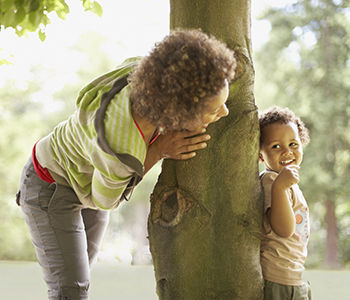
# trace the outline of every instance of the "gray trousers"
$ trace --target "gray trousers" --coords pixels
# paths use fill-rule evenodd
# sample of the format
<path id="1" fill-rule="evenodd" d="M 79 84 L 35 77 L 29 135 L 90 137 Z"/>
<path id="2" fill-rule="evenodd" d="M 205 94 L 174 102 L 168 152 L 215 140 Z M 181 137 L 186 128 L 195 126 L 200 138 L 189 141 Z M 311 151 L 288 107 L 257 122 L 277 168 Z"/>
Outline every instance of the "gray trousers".
<path id="1" fill-rule="evenodd" d="M 91 266 L 96 261 L 101 243 L 109 220 L 109 211 L 87 209 L 81 204 L 72 188 L 54 183 L 50 184 L 40 179 L 35 172 L 32 162 L 31 157 L 24 167 L 21 176 L 17 201 L 21 208 L 35 247 L 37 259 L 42 269 L 44 278 L 48 288 L 48 297 L 52 300 L 88 300 L 88 294 Z"/>
<path id="2" fill-rule="evenodd" d="M 309 283 L 305 283 L 305 285 L 299 286 L 289 286 L 280 284 L 266 280 L 263 282 L 265 283 L 264 290 L 264 300 L 312 300 L 310 284 Z"/>

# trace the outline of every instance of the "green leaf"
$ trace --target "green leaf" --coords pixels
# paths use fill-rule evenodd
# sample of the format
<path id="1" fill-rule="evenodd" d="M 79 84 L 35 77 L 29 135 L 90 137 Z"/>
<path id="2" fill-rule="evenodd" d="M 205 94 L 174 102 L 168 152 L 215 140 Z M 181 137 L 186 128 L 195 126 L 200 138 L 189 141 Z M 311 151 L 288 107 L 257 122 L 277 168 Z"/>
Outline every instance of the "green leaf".
<path id="1" fill-rule="evenodd" d="M 91 8 L 91 4 L 90 0 L 82 0 L 83 4 L 83 7 L 86 9 L 84 10 L 89 10 Z"/>
<path id="2" fill-rule="evenodd" d="M 13 10 L 12 9 L 6 13 L 3 13 L 1 16 L 1 25 L 4 25 L 6 29 L 6 27 L 11 27 L 15 28 L 17 25 L 16 21 L 15 20 L 15 14 Z"/>
<path id="3" fill-rule="evenodd" d="M 24 4 L 22 0 L 15 0 L 14 3 L 15 3 L 15 7 L 18 9 L 19 9 L 24 6 L 26 6 L 22 4 Z"/>
<path id="4" fill-rule="evenodd" d="M 26 15 L 25 10 L 22 6 L 15 14 L 15 21 L 19 24 L 23 21 Z"/>
<path id="5" fill-rule="evenodd" d="M 38 34 L 41 41 L 43 42 L 46 38 L 46 33 L 44 31 L 40 30 L 39 30 Z"/>
<path id="6" fill-rule="evenodd" d="M 5 64 L 8 65 L 12 65 L 14 64 L 10 62 L 5 59 L 0 59 L 0 66 Z"/>
<path id="7" fill-rule="evenodd" d="M 94 13 L 100 17 L 102 17 L 103 11 L 102 7 L 101 6 L 98 2 L 97 3 L 96 1 L 92 3 L 92 6 L 90 10 Z"/>
<path id="8" fill-rule="evenodd" d="M 55 2 L 55 9 L 53 10 L 58 11 L 56 10 L 65 11 L 67 13 L 69 13 L 70 12 L 69 7 L 66 3 L 65 0 L 60 0 Z"/>
<path id="9" fill-rule="evenodd" d="M 66 15 L 70 12 L 69 7 L 65 2 L 64 0 L 60 0 L 55 3 L 56 7 L 55 6 L 55 11 L 59 18 L 62 18 L 60 19 L 64 20 L 66 19 Z"/>
<path id="10" fill-rule="evenodd" d="M 57 15 L 60 19 L 65 20 L 66 18 L 67 13 L 64 11 L 61 10 L 57 10 L 55 11 Z"/>
<path id="11" fill-rule="evenodd" d="M 38 11 L 34 11 L 29 14 L 29 20 L 31 24 L 34 27 L 32 28 L 36 28 L 40 23 L 40 13 Z M 36 29 L 32 30 L 35 31 L 35 30 Z"/>
<path id="12" fill-rule="evenodd" d="M 16 2 L 13 0 L 6 0 L 2 3 L 1 4 L 1 12 L 6 13 L 10 10 L 10 7 Z"/>
<path id="13" fill-rule="evenodd" d="M 29 9 L 29 13 L 33 12 L 38 10 L 40 6 L 40 4 L 38 0 L 31 0 Z"/>

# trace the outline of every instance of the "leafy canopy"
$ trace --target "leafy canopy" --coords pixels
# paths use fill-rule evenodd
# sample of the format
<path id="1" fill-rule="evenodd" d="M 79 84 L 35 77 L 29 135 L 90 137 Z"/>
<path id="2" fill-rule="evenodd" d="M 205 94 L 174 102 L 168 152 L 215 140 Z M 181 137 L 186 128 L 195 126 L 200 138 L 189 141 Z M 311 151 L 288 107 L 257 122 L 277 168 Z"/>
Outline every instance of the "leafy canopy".
<path id="1" fill-rule="evenodd" d="M 63 21 L 70 10 L 65 0 L 0 0 L 0 29 L 8 28 L 9 27 L 14 28 L 18 36 L 22 36 L 27 34 L 27 32 L 37 32 L 42 42 L 46 39 L 45 30 L 46 25 L 50 24 L 49 13 L 54 11 Z M 99 3 L 93 0 L 80 0 L 86 11 L 91 11 L 101 17 L 102 15 L 102 9 Z"/>

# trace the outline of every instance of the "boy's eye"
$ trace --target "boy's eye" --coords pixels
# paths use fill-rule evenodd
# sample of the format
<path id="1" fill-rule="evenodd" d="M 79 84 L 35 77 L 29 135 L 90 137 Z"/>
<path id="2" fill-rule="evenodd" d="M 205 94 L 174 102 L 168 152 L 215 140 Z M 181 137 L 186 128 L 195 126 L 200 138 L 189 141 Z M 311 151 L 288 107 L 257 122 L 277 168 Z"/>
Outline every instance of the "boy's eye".
<path id="1" fill-rule="evenodd" d="M 296 146 L 298 145 L 294 142 L 293 142 L 289 145 L 292 146 Z"/>
<path id="2" fill-rule="evenodd" d="M 279 149 L 281 147 L 278 145 L 273 145 L 272 148 L 275 149 Z"/>

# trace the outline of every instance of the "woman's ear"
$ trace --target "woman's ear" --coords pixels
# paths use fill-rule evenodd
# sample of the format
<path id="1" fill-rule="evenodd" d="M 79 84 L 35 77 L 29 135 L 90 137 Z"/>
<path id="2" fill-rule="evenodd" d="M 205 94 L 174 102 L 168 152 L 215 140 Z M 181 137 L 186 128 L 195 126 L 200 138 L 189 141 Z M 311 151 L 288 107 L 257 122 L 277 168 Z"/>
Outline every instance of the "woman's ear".
<path id="1" fill-rule="evenodd" d="M 264 159 L 262 154 L 260 151 L 259 156 L 259 162 L 263 163 L 264 161 Z"/>

